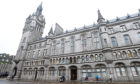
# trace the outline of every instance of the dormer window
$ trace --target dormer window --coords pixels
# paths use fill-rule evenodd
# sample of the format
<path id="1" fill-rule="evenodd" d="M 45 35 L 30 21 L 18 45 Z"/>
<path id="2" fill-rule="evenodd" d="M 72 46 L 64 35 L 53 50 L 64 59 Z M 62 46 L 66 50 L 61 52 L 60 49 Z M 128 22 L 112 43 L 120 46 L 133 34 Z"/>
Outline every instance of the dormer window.
<path id="1" fill-rule="evenodd" d="M 137 23 L 133 23 L 133 28 L 136 29 L 140 28 L 139 22 L 135 22 Z"/>
<path id="2" fill-rule="evenodd" d="M 121 27 L 120 25 L 121 31 L 126 31 L 127 30 L 125 25 L 121 25 Z"/>
<path id="3" fill-rule="evenodd" d="M 114 33 L 114 29 L 113 28 L 109 28 L 109 31 L 111 34 Z"/>

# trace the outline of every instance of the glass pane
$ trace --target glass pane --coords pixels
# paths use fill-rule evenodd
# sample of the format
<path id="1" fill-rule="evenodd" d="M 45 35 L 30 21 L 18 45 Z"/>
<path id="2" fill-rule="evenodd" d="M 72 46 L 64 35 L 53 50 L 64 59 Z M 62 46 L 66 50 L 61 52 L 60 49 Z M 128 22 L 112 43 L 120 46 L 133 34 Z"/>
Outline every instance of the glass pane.
<path id="1" fill-rule="evenodd" d="M 100 72 L 100 69 L 96 69 L 97 72 Z"/>
<path id="2" fill-rule="evenodd" d="M 84 73 L 86 72 L 82 73 L 82 77 L 86 77 L 86 73 Z"/>
<path id="3" fill-rule="evenodd" d="M 86 72 L 86 70 L 82 70 L 82 72 Z"/>
<path id="4" fill-rule="evenodd" d="M 137 76 L 136 70 L 135 67 L 131 67 L 132 72 L 133 76 Z"/>
<path id="5" fill-rule="evenodd" d="M 92 77 L 92 73 L 90 72 L 88 72 L 88 77 Z"/>
<path id="6" fill-rule="evenodd" d="M 125 69 L 124 67 L 121 67 L 122 76 L 126 76 Z"/>
<path id="7" fill-rule="evenodd" d="M 140 74 L 140 66 L 138 66 L 137 69 L 139 76 Z"/>
<path id="8" fill-rule="evenodd" d="M 116 68 L 116 70 L 117 76 L 121 76 L 120 73 L 120 72 L 119 68 Z"/>

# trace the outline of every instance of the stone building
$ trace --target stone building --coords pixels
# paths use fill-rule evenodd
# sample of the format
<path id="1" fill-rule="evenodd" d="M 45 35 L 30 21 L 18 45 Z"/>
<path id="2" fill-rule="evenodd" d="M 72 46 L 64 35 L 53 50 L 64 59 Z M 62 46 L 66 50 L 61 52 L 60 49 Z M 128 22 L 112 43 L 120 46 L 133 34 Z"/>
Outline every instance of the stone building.
<path id="1" fill-rule="evenodd" d="M 15 64 L 13 64 L 11 74 L 9 77 L 14 75 L 15 79 L 38 80 L 48 80 L 57 81 L 60 76 L 65 76 L 67 81 L 76 80 L 78 81 L 87 76 L 90 78 L 94 78 L 98 74 L 100 80 L 107 80 L 111 74 L 114 81 L 139 81 L 140 77 L 140 10 L 137 14 L 129 15 L 122 17 L 118 17 L 114 19 L 106 21 L 98 9 L 98 17 L 97 24 L 93 24 L 88 26 L 85 26 L 80 28 L 76 28 L 73 30 L 64 32 L 62 27 L 56 22 L 54 32 L 52 27 L 47 36 L 43 38 L 42 36 L 45 25 L 45 19 L 42 13 L 42 4 L 37 8 L 36 12 L 29 16 L 26 20 L 20 44 L 19 45 L 16 56 Z"/>
<path id="2" fill-rule="evenodd" d="M 2 74 L 9 73 L 9 71 L 12 65 L 12 62 L 15 56 L 14 55 L 10 55 L 5 53 L 0 53 L 0 77 L 1 75 Z"/>

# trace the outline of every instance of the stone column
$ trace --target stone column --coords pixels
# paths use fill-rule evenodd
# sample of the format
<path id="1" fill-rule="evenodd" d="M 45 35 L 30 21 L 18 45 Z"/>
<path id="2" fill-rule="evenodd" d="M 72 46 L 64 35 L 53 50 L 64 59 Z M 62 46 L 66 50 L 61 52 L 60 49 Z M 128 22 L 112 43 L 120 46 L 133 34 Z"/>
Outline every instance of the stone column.
<path id="1" fill-rule="evenodd" d="M 130 66 L 126 67 L 126 74 L 128 78 L 128 80 L 129 82 L 134 80 L 132 72 L 130 67 L 128 67 Z"/>
<path id="2" fill-rule="evenodd" d="M 67 82 L 68 80 L 69 82 L 69 70 L 67 66 L 66 68 L 66 73 L 65 71 L 66 77 L 65 76 Z"/>
<path id="3" fill-rule="evenodd" d="M 80 81 L 82 80 L 82 73 L 81 68 L 77 68 L 77 80 Z"/>

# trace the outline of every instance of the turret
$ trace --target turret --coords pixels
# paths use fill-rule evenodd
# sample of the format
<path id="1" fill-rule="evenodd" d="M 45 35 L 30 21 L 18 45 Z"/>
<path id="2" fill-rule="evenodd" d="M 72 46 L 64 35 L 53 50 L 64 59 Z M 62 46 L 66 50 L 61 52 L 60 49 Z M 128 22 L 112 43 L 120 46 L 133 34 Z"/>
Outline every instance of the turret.
<path id="1" fill-rule="evenodd" d="M 107 27 L 106 24 L 105 20 L 100 12 L 100 10 L 98 10 L 97 14 L 98 12 L 98 18 L 97 23 L 98 21 L 98 27 L 100 32 L 100 36 L 102 44 L 103 51 L 105 55 L 106 60 L 108 60 L 112 59 L 112 55 L 110 54 L 111 52 L 111 43 L 106 27 Z"/>
<path id="2" fill-rule="evenodd" d="M 54 35 L 53 31 L 53 27 L 51 27 L 50 32 L 49 30 L 48 36 L 53 36 Z"/>
<path id="3" fill-rule="evenodd" d="M 100 12 L 100 10 L 98 10 L 98 20 L 97 21 L 100 25 L 100 23 L 104 23 L 105 21 L 105 20 Z"/>

